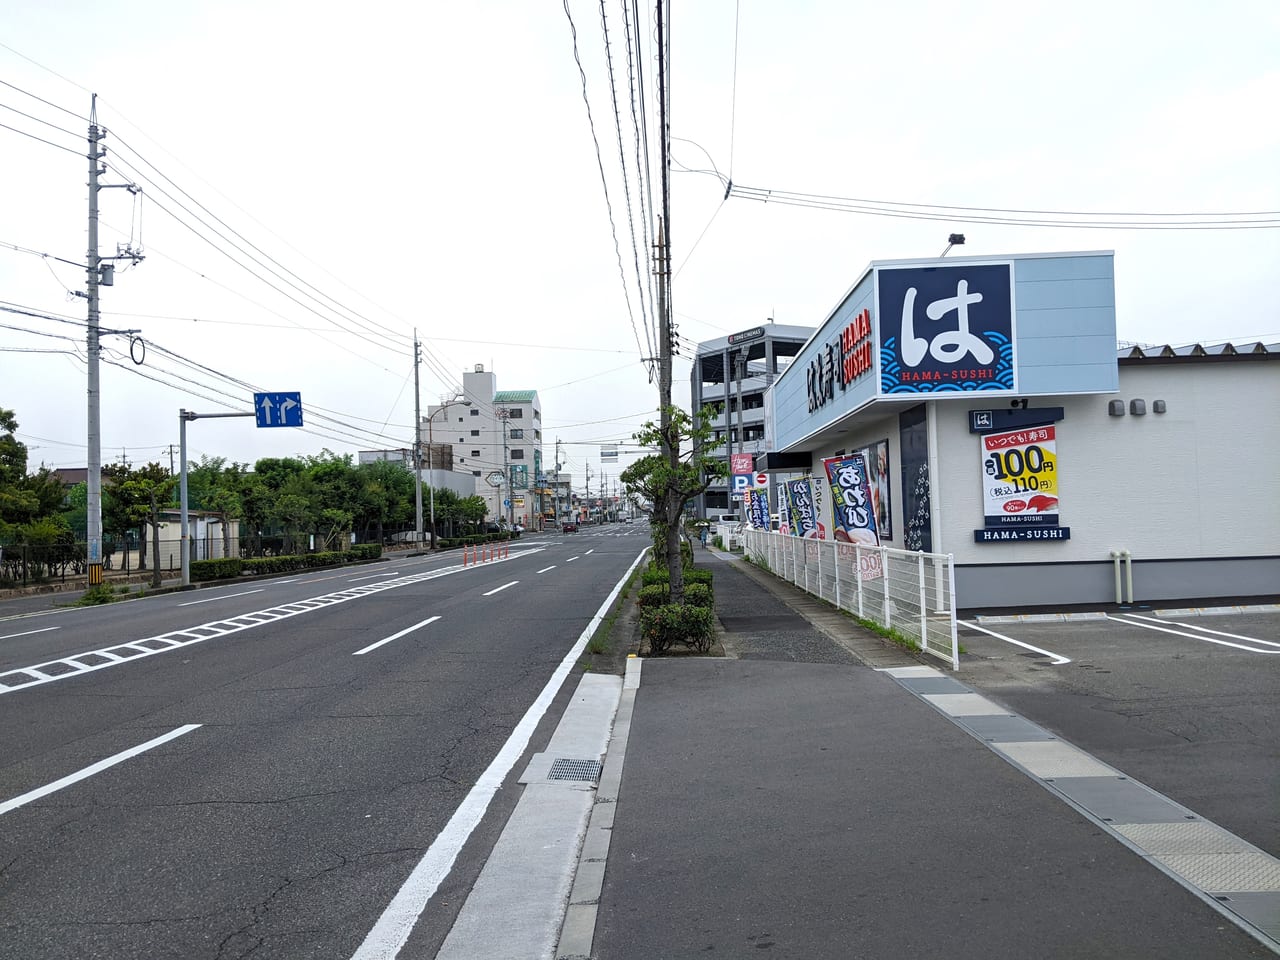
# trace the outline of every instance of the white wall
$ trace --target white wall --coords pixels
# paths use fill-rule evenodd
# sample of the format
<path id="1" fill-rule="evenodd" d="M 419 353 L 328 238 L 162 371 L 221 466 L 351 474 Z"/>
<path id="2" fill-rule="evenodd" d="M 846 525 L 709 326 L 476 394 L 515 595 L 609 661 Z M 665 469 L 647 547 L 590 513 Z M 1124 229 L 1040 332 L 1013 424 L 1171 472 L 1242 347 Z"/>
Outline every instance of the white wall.
<path id="1" fill-rule="evenodd" d="M 968 432 L 967 412 L 979 406 L 967 401 L 937 402 L 940 481 L 936 486 L 941 517 L 935 515 L 935 551 L 955 553 L 957 563 L 1023 563 L 1109 560 L 1110 550 L 1129 549 L 1136 561 L 1157 559 L 1270 556 L 1280 554 L 1280 367 L 1273 361 L 1232 360 L 1120 366 L 1120 393 L 1090 397 L 1038 398 L 1036 406 L 1063 405 L 1066 419 L 1057 424 L 1057 440 L 1060 525 L 1071 527 L 1070 541 L 973 543 L 973 531 L 983 526 L 982 482 L 978 435 Z M 1124 401 L 1125 417 L 1109 417 L 1107 403 L 1115 398 Z M 1146 401 L 1146 416 L 1129 415 L 1129 402 L 1137 397 Z M 1165 415 L 1151 412 L 1157 398 L 1168 405 Z"/>

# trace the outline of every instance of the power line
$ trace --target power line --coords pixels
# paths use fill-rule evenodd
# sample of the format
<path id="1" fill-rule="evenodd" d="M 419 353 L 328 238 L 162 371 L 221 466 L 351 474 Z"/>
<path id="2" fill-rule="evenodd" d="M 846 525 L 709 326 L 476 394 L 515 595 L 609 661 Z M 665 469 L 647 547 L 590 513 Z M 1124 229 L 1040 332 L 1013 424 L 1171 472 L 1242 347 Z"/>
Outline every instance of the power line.
<path id="1" fill-rule="evenodd" d="M 74 111 L 42 98 L 10 82 L 0 79 L 0 84 L 10 88 L 42 103 L 68 114 L 77 119 L 87 124 L 89 121 L 87 117 L 79 114 Z M 10 50 L 16 54 L 18 52 L 0 42 L 0 46 Z M 23 56 L 21 53 L 17 56 Z"/>
<path id="2" fill-rule="evenodd" d="M 76 132 L 72 131 L 30 114 L 24 112 L 6 104 L 0 102 L 0 108 L 6 109 L 18 114 L 23 117 L 50 127 L 61 132 L 77 138 L 81 135 Z"/>
<path id="3" fill-rule="evenodd" d="M 55 148 L 72 154 L 81 157 L 86 156 L 79 151 L 53 142 L 26 132 L 14 127 L 0 123 L 0 128 L 6 129 Z"/>

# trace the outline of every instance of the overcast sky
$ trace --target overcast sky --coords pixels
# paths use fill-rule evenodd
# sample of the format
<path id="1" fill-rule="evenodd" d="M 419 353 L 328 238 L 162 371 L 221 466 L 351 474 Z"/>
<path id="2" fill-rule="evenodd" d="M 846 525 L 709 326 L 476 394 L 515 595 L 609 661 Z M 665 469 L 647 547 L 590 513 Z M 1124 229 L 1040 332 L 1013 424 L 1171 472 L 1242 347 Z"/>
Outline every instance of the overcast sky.
<path id="1" fill-rule="evenodd" d="M 308 430 L 256 429 L 251 420 L 204 420 L 189 426 L 189 450 L 232 460 L 409 445 L 413 429 L 412 329 L 424 339 L 423 406 L 451 395 L 475 363 L 496 371 L 499 388 L 541 392 L 545 461 L 560 438 L 576 481 L 601 470 L 598 443 L 628 440 L 658 402 L 641 357 L 651 356 L 646 311 L 640 303 L 598 3 L 569 0 L 624 269 L 619 266 L 566 10 L 555 0 L 342 4 L 298 0 L 136 1 L 126 6 L 66 0 L 8 5 L 0 30 L 0 121 L 57 146 L 0 127 L 0 305 L 79 320 L 79 325 L 0 311 L 0 407 L 15 409 L 33 464 L 84 465 L 86 414 L 82 268 L 12 249 L 12 245 L 80 263 L 86 254 L 88 91 L 98 92 L 112 184 L 147 176 L 140 202 L 123 189 L 101 191 L 101 253 L 140 243 L 147 257 L 102 291 L 103 327 L 136 330 L 148 347 L 110 335 L 102 378 L 102 460 L 168 461 L 181 407 L 207 413 L 249 409 L 252 389 L 302 392 Z M 1222 213 L 1280 211 L 1280 3 L 1257 2 L 899 3 L 704 0 L 676 6 L 672 16 L 672 261 L 680 337 L 706 341 L 766 320 L 817 327 L 870 260 L 939 255 L 952 231 L 968 236 L 960 255 L 1114 249 L 1119 338 L 1150 344 L 1280 337 L 1280 232 L 1274 229 L 1147 230 L 1068 229 L 868 216 L 729 197 L 712 167 L 741 187 L 907 203 L 1062 212 Z M 622 3 L 605 2 L 633 204 L 636 200 Z M 689 349 L 674 364 L 678 399 L 688 402 Z M 647 94 L 653 92 L 653 63 L 643 63 Z M 287 278 L 273 277 L 232 242 Z"/>

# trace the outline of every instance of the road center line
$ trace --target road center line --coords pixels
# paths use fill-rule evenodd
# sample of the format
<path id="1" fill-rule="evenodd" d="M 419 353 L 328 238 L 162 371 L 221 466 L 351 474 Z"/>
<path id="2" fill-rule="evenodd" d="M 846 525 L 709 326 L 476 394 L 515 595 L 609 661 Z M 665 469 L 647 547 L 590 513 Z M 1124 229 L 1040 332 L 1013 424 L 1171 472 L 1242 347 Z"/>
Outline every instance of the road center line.
<path id="1" fill-rule="evenodd" d="M 589 555 L 594 552 L 594 548 L 591 548 L 586 551 L 584 555 Z"/>
<path id="2" fill-rule="evenodd" d="M 15 809 L 103 771 L 115 765 L 199 728 L 201 724 L 187 724 L 168 733 L 102 760 L 65 777 L 0 804 L 0 815 Z"/>
<path id="3" fill-rule="evenodd" d="M 564 562 L 572 562 L 577 559 L 578 559 L 578 555 L 573 557 L 567 558 L 568 559 Z"/>
<path id="4" fill-rule="evenodd" d="M 546 567 L 536 571 L 537 574 L 541 574 L 549 571 L 555 569 L 556 564 Z"/>
<path id="5" fill-rule="evenodd" d="M 385 644 L 397 639 L 440 619 L 440 616 L 433 616 L 429 618 L 354 652 L 353 655 L 362 655 L 380 647 Z"/>
<path id="6" fill-rule="evenodd" d="M 1051 658 L 1053 665 L 1062 665 L 1072 662 L 1071 659 L 995 632 L 991 630 L 966 621 L 957 621 L 958 624 L 984 633 L 1001 640 L 1039 653 Z"/>
<path id="7" fill-rule="evenodd" d="M 256 589 L 213 597 L 200 600 L 186 602 L 176 605 L 182 607 L 238 597 L 265 591 L 265 587 Z"/>
<path id="8" fill-rule="evenodd" d="M 518 581 L 512 581 L 494 589 L 483 593 L 482 596 L 490 596 L 517 584 L 520 582 Z"/>
<path id="9" fill-rule="evenodd" d="M 54 630 L 61 629 L 61 627 L 55 626 L 56 627 L 51 627 L 36 629 L 8 635 L 0 636 L 0 640 L 15 638 Z"/>

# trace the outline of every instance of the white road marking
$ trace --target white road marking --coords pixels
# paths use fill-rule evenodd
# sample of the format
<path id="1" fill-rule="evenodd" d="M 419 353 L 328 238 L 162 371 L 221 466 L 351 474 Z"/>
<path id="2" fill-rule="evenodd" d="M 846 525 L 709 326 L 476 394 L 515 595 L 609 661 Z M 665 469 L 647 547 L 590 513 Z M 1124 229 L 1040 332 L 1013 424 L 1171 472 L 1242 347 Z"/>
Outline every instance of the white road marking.
<path id="1" fill-rule="evenodd" d="M 257 589 L 217 596 L 195 601 L 191 601 L 177 604 L 177 606 L 182 607 L 210 602 L 253 594 L 260 592 L 264 592 L 266 588 L 259 588 Z"/>
<path id="2" fill-rule="evenodd" d="M 1071 659 L 1001 634 L 991 630 L 966 621 L 956 621 L 960 625 L 982 632 L 1000 640 L 1037 652 L 1050 658 L 1053 665 L 1062 665 L 1072 662 Z"/>
<path id="3" fill-rule="evenodd" d="M 546 567 L 536 571 L 537 574 L 541 574 L 549 571 L 555 569 L 556 564 Z"/>
<path id="4" fill-rule="evenodd" d="M 429 618 L 354 652 L 353 655 L 362 655 L 380 647 L 385 644 L 397 639 L 440 619 L 440 616 L 433 616 Z"/>
<path id="5" fill-rule="evenodd" d="M 349 579 L 346 581 L 352 583 L 364 580 L 397 575 L 394 571 L 385 571 L 377 573 Z"/>
<path id="6" fill-rule="evenodd" d="M 626 582 L 646 555 L 647 550 L 640 553 L 592 618 L 499 751 L 404 883 L 353 956 L 351 960 L 394 960 L 441 884 L 449 874 L 462 848 L 484 816 L 493 797 L 516 762 L 523 754 L 535 730 L 589 639 L 612 607 Z"/>
<path id="7" fill-rule="evenodd" d="M 1274 649 L 1262 649 L 1218 639 L 1205 635 L 1176 630 L 1147 623 L 1125 617 L 1117 617 L 1108 615 L 1108 619 L 1149 630 L 1167 633 L 1178 636 L 1261 654 L 1280 654 L 1280 648 Z"/>
<path id="8" fill-rule="evenodd" d="M 512 581 L 494 589 L 483 593 L 482 596 L 489 596 L 493 595 L 519 583 L 518 579 L 517 581 Z"/>
<path id="9" fill-rule="evenodd" d="M 280 580 L 272 581 L 272 585 L 280 585 L 289 584 L 293 583 L 298 582 L 298 577 L 293 579 Z"/>
<path id="10" fill-rule="evenodd" d="M 131 758 L 199 728 L 201 724 L 187 724 L 168 733 L 102 760 L 65 777 L 0 804 L 0 815 L 55 792 L 65 787 L 103 771 L 127 759 Z"/>
<path id="11" fill-rule="evenodd" d="M 54 630 L 61 629 L 58 625 L 53 627 L 41 628 L 3 636 L 0 636 L 0 640 L 10 639 Z"/>
<path id="12" fill-rule="evenodd" d="M 573 557 L 567 558 L 565 562 L 572 562 L 577 559 L 578 559 L 578 555 Z"/>
<path id="13" fill-rule="evenodd" d="M 1135 614 L 1126 614 L 1126 616 L 1151 622 L 1168 624 L 1194 630 L 1251 643 L 1259 643 L 1271 646 L 1280 647 L 1280 642 L 1273 641 L 1221 631 L 1213 630 L 1209 628 L 1167 619 L 1155 619 Z"/>
<path id="14" fill-rule="evenodd" d="M 589 555 L 594 552 L 594 548 L 590 548 L 592 549 L 587 550 L 584 555 Z"/>

